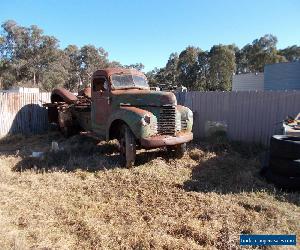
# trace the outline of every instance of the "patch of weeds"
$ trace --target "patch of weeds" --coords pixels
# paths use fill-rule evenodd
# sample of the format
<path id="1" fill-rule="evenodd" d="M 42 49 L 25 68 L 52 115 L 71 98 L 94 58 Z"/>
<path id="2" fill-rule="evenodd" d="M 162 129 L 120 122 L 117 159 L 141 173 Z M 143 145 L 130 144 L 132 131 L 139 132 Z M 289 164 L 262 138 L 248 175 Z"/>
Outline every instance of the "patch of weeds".
<path id="1" fill-rule="evenodd" d="M 19 134 L 15 135 L 8 135 L 4 137 L 0 138 L 0 145 L 3 144 L 14 144 L 24 140 L 25 138 L 26 140 L 26 136 Z"/>
<path id="2" fill-rule="evenodd" d="M 204 153 L 203 151 L 197 148 L 194 148 L 190 150 L 189 151 L 188 153 L 190 158 L 196 161 L 198 161 L 203 157 Z"/>
<path id="3" fill-rule="evenodd" d="M 238 153 L 244 157 L 246 158 L 250 158 L 254 157 L 258 155 L 266 150 L 266 147 L 261 144 L 255 143 L 249 143 L 233 141 L 230 143 L 232 150 Z"/>

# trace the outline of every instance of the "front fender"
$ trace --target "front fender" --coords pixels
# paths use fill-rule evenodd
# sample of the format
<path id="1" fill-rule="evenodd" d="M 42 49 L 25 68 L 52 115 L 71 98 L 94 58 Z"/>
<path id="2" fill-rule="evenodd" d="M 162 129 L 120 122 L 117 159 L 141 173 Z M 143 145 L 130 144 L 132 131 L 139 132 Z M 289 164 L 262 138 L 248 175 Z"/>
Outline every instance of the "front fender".
<path id="1" fill-rule="evenodd" d="M 106 133 L 106 139 L 109 140 L 109 134 L 110 128 L 113 122 L 117 120 L 120 120 L 127 124 L 135 136 L 135 137 L 139 139 L 143 137 L 147 136 L 147 131 L 148 127 L 142 126 L 141 121 L 143 116 L 147 115 L 145 114 L 152 115 L 152 113 L 148 111 L 134 107 L 126 106 L 122 107 L 120 107 L 120 109 L 112 114 L 109 119 L 107 124 Z"/>
<path id="2" fill-rule="evenodd" d="M 180 113 L 180 117 L 181 121 L 185 121 L 186 123 L 186 131 L 190 132 L 192 131 L 193 121 L 193 116 L 189 116 L 189 114 L 193 114 L 191 110 L 187 107 L 181 105 L 177 105 L 176 107 L 179 113 Z"/>

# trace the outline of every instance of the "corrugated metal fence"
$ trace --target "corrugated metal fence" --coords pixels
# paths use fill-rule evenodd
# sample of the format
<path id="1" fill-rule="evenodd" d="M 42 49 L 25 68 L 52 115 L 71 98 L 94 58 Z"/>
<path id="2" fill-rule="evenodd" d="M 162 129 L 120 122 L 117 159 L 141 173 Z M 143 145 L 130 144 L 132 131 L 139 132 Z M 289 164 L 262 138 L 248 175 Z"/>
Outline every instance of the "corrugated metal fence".
<path id="1" fill-rule="evenodd" d="M 44 131 L 48 128 L 47 112 L 42 106 L 43 103 L 50 101 L 50 93 L 6 93 L 0 92 L 0 136 L 3 136 L 9 133 L 11 134 L 22 133 L 22 134 L 39 133 Z"/>
<path id="2" fill-rule="evenodd" d="M 220 121 L 227 124 L 227 132 L 230 139 L 241 141 L 254 142 L 262 143 L 268 145 L 270 136 L 277 133 L 281 133 L 282 121 L 287 115 L 296 116 L 300 111 L 300 91 L 252 91 L 246 92 L 190 92 L 177 94 L 178 103 L 182 104 L 189 107 L 195 112 L 194 117 L 194 125 L 193 130 L 195 138 L 200 138 L 205 136 L 205 123 L 208 121 Z"/>
<path id="3" fill-rule="evenodd" d="M 190 92 L 177 94 L 178 102 L 191 108 L 194 112 L 194 126 L 193 131 L 196 138 L 200 138 L 205 136 L 205 123 L 208 121 L 220 121 L 227 124 L 228 137 L 234 140 L 254 142 L 260 142 L 264 144 L 268 144 L 270 136 L 276 133 L 280 133 L 281 126 L 280 122 L 288 115 L 294 116 L 300 112 L 300 91 L 257 91 L 244 92 Z M 0 93 L 0 137 L 9 133 L 21 133 L 25 134 L 42 132 L 46 130 L 48 126 L 47 121 L 47 113 L 41 104 L 50 101 L 50 93 L 40 93 L 36 94 L 26 93 Z"/>

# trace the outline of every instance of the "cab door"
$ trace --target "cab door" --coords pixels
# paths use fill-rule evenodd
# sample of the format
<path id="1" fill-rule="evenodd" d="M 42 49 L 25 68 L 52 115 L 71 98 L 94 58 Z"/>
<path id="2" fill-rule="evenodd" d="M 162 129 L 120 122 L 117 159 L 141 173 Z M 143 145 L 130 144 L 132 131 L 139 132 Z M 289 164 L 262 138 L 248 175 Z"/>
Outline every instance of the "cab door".
<path id="1" fill-rule="evenodd" d="M 104 77 L 93 78 L 92 95 L 92 110 L 91 114 L 92 124 L 93 129 L 98 135 L 105 136 L 106 130 L 106 123 L 110 114 L 111 107 L 110 98 L 110 93 L 107 79 Z"/>

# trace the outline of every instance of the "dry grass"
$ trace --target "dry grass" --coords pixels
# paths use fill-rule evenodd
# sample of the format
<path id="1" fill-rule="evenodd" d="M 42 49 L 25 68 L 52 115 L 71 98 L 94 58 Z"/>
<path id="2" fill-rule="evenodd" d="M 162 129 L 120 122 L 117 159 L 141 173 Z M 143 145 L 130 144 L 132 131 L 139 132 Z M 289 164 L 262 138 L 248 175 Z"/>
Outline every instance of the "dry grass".
<path id="1" fill-rule="evenodd" d="M 139 151 L 138 166 L 132 169 L 119 168 L 115 143 L 103 143 L 97 146 L 94 140 L 78 136 L 65 140 L 55 133 L 49 135 L 30 137 L 13 137 L 1 139 L 0 146 L 0 246 L 4 249 L 121 249 L 239 249 L 239 234 L 244 233 L 271 234 L 300 234 L 300 193 L 285 193 L 266 183 L 258 174 L 260 168 L 256 150 L 246 147 L 248 154 L 244 153 L 241 146 L 230 145 L 225 143 L 215 144 L 190 145 L 189 152 L 183 159 L 175 160 L 167 157 L 164 151 L 156 150 L 149 152 Z M 58 153 L 47 152 L 52 140 L 57 140 L 64 150 Z M 29 158 L 31 151 L 47 151 L 44 159 L 40 160 Z"/>

